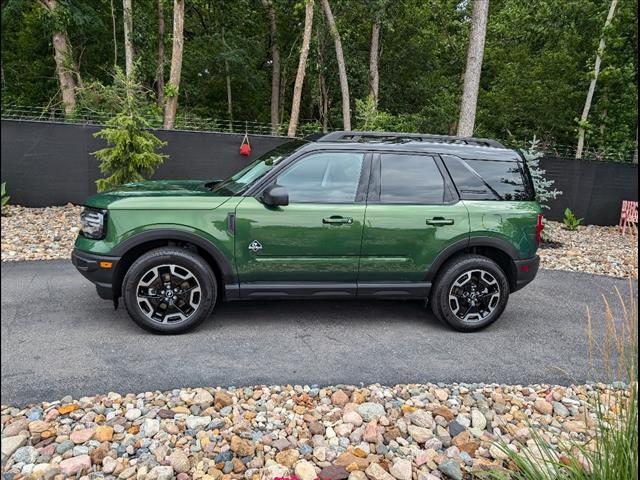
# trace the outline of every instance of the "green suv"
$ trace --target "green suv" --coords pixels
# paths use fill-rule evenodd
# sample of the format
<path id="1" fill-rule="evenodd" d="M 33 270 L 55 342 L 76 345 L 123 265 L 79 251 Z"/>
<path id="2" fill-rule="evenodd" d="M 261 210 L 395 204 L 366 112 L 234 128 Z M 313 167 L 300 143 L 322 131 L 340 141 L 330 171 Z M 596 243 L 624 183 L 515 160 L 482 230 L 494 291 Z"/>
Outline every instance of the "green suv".
<path id="1" fill-rule="evenodd" d="M 217 301 L 277 298 L 368 298 L 421 299 L 428 301 L 435 315 L 456 330 L 473 331 L 489 325 L 504 312 L 509 295 L 532 281 L 538 271 L 542 218 L 527 165 L 520 154 L 492 140 L 429 135 L 370 132 L 334 132 L 311 139 L 292 140 L 267 153 L 225 181 L 151 181 L 129 184 L 88 198 L 72 259 L 78 270 L 96 285 L 99 296 L 115 302 L 122 297 L 129 315 L 141 327 L 160 333 L 182 333 L 208 319 Z"/>

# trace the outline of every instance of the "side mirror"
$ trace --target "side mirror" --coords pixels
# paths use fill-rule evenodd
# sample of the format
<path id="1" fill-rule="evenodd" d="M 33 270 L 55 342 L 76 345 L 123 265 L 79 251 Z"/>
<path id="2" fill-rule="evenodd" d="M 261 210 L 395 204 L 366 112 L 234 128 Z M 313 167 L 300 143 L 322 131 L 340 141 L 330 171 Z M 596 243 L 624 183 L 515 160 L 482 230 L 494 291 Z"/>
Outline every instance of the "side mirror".
<path id="1" fill-rule="evenodd" d="M 287 190 L 283 187 L 274 184 L 269 187 L 263 192 L 262 199 L 263 203 L 269 206 L 285 206 L 289 204 L 289 198 Z"/>

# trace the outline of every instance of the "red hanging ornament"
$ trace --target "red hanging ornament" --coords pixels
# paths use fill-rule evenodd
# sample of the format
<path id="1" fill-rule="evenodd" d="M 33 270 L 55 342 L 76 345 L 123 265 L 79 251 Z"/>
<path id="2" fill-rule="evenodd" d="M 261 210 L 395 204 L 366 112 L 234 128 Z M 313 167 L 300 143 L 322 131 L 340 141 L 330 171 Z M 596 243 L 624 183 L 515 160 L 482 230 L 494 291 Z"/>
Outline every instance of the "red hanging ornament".
<path id="1" fill-rule="evenodd" d="M 242 143 L 240 147 L 240 155 L 245 156 L 249 156 L 251 153 L 251 149 L 249 141 L 248 135 L 246 132 L 243 138 Z"/>

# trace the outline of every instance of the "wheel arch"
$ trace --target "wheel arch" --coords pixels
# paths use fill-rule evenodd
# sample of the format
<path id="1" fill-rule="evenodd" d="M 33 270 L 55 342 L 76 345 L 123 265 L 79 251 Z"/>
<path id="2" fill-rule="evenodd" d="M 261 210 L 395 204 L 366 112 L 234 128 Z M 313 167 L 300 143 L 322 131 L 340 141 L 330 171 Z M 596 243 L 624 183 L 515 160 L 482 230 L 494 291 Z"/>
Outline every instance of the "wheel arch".
<path id="1" fill-rule="evenodd" d="M 214 273 L 220 289 L 220 293 L 224 295 L 226 290 L 237 283 L 235 272 L 231 264 L 220 249 L 208 240 L 196 234 L 175 229 L 162 228 L 150 230 L 131 236 L 113 249 L 113 255 L 121 257 L 117 265 L 112 284 L 114 298 L 120 297 L 123 280 L 130 266 L 143 254 L 156 248 L 167 246 L 179 246 L 190 250 L 203 257 Z"/>
<path id="2" fill-rule="evenodd" d="M 486 236 L 478 236 L 469 238 L 454 243 L 450 245 L 442 251 L 438 255 L 430 267 L 425 278 L 433 284 L 444 266 L 454 258 L 462 254 L 473 253 L 487 257 L 497 263 L 504 272 L 507 277 L 511 291 L 516 289 L 517 272 L 514 260 L 520 258 L 517 249 L 507 241 L 499 238 Z"/>

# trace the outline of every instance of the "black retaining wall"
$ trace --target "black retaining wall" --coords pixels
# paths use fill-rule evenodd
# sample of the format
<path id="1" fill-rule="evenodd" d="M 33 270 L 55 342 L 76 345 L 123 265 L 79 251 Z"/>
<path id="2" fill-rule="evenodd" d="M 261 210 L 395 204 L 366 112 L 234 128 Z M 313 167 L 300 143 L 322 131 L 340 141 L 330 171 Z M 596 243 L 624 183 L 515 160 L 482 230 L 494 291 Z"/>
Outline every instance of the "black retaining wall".
<path id="1" fill-rule="evenodd" d="M 92 135 L 103 127 L 92 125 L 74 125 L 57 123 L 1 120 L 1 155 L 2 181 L 6 181 L 12 204 L 36 207 L 80 203 L 95 192 L 95 180 L 100 177 L 98 162 L 90 153 L 103 147 L 104 143 Z M 551 202 L 551 210 L 544 212 L 551 219 L 562 219 L 564 208 L 568 206 L 579 217 L 584 217 L 586 224 L 613 225 L 618 223 L 621 200 L 638 200 L 638 165 L 605 162 L 544 158 L 541 163 L 549 178 L 555 180 L 555 187 L 564 192 L 556 201 Z M 169 145 L 162 151 L 170 156 L 157 170 L 154 179 L 211 179 L 227 177 L 263 153 L 287 141 L 284 137 L 250 135 L 252 153 L 250 157 L 239 156 L 239 151 L 242 135 L 222 133 L 160 130 L 155 133 Z"/>

